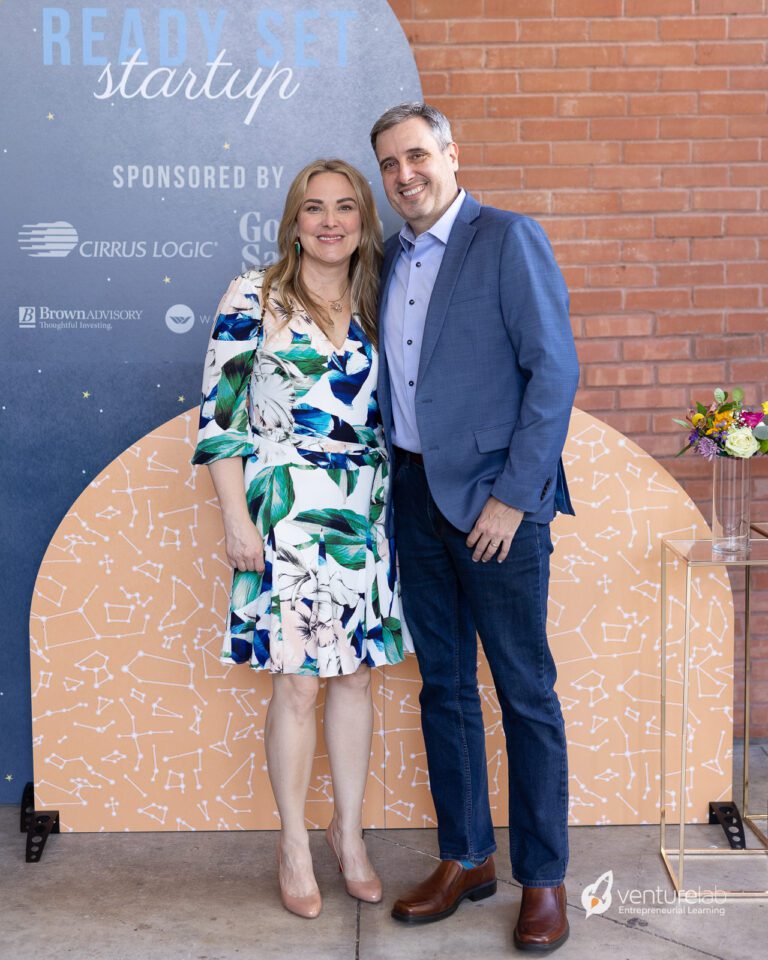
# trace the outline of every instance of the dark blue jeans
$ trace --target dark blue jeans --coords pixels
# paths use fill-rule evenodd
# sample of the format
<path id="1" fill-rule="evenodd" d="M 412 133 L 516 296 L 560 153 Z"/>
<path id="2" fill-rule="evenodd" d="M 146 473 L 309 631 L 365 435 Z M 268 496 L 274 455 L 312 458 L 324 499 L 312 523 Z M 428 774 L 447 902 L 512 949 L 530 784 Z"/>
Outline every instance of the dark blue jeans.
<path id="1" fill-rule="evenodd" d="M 554 685 L 557 671 L 545 636 L 551 543 L 549 525 L 522 522 L 505 561 L 474 562 L 464 534 L 444 518 L 431 496 L 423 466 L 397 453 L 393 485 L 395 526 L 405 617 L 411 629 L 423 683 L 420 699 L 431 790 L 437 813 L 440 858 L 479 860 L 496 850 L 488 793 L 485 733 L 477 682 L 477 636 L 478 632 L 494 679 L 506 738 L 509 774 L 509 829 L 511 862 L 515 879 L 525 886 L 558 886 L 564 879 L 568 858 L 568 777 L 564 724 Z"/>

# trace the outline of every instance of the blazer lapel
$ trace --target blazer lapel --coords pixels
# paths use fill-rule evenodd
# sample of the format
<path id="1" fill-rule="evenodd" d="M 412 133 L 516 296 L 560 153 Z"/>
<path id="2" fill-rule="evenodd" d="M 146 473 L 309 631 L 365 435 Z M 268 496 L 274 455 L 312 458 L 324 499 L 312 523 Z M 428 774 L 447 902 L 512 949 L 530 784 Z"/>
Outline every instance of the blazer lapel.
<path id="1" fill-rule="evenodd" d="M 461 211 L 452 228 L 430 300 L 426 317 L 420 357 L 418 376 L 421 381 L 437 342 L 445 319 L 445 314 L 455 287 L 470 244 L 476 232 L 476 228 L 461 216 L 468 205 L 466 199 Z M 479 210 L 479 205 L 468 195 L 468 200 L 472 200 L 473 206 Z"/>
<path id="2" fill-rule="evenodd" d="M 389 284 L 400 247 L 399 239 L 394 238 L 394 242 L 387 244 L 380 274 L 381 279 L 378 316 L 378 344 L 379 364 L 377 388 L 378 392 L 378 400 L 383 424 L 388 440 L 391 424 L 391 398 L 387 360 L 384 339 L 384 305 Z"/>

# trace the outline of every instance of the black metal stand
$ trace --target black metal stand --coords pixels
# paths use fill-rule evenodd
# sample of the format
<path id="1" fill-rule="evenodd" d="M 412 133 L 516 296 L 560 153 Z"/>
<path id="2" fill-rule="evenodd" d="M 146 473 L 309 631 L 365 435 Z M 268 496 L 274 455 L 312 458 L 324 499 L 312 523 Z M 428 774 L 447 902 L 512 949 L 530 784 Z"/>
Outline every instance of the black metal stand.
<path id="1" fill-rule="evenodd" d="M 742 819 L 737 806 L 732 802 L 709 802 L 709 824 L 721 824 L 729 844 L 732 849 L 742 850 L 746 848 L 746 838 Z"/>
<path id="2" fill-rule="evenodd" d="M 60 834 L 59 811 L 35 811 L 34 806 L 34 782 L 28 782 L 25 787 L 22 796 L 20 812 L 20 831 L 27 834 L 26 847 L 26 863 L 35 863 L 40 861 L 48 837 L 51 833 Z"/>

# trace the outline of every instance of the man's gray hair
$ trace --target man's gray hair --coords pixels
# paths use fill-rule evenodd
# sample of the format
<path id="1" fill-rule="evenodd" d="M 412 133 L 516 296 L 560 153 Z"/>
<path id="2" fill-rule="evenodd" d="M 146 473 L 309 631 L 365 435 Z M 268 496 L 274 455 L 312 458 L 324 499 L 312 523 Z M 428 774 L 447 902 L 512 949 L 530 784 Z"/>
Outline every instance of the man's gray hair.
<path id="1" fill-rule="evenodd" d="M 445 150 L 453 140 L 450 123 L 444 114 L 434 107 L 423 102 L 412 101 L 399 104 L 387 110 L 375 123 L 370 134 L 371 144 L 375 152 L 377 139 L 379 134 L 415 116 L 424 119 L 429 126 L 441 150 Z"/>

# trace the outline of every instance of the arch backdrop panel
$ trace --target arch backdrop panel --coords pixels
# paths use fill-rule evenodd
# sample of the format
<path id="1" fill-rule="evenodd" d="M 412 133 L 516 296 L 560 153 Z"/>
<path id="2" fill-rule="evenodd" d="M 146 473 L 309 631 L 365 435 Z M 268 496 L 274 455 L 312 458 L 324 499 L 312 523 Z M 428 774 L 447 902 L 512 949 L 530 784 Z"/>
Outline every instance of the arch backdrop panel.
<path id="1" fill-rule="evenodd" d="M 59 808 L 64 831 L 143 831 L 278 828 L 278 818 L 264 763 L 263 725 L 271 689 L 270 675 L 217 661 L 228 602 L 230 571 L 224 553 L 220 513 L 207 470 L 190 466 L 198 414 L 192 409 L 152 431 L 114 460 L 78 497 L 51 540 L 37 577 L 30 624 L 34 764 L 37 808 Z M 572 824 L 658 822 L 660 570 L 660 536 L 706 537 L 710 531 L 692 501 L 657 462 L 628 439 L 585 412 L 574 410 L 564 457 L 577 515 L 556 520 L 548 626 L 568 736 Z M 693 606 L 688 821 L 705 820 L 708 801 L 731 796 L 733 606 L 726 570 L 708 567 L 693 576 Z M 403 664 L 374 673 L 375 734 L 363 824 L 369 828 L 434 826 L 419 718 L 419 676 L 414 656 Z M 489 778 L 495 823 L 507 824 L 506 760 L 499 708 L 487 665 L 481 653 L 479 676 L 486 723 Z M 318 745 L 308 807 L 308 824 L 322 828 L 330 818 L 333 797 L 318 707 Z M 668 669 L 673 693 L 668 708 L 670 731 L 680 718 L 682 623 L 681 605 L 673 595 L 666 614 L 671 627 Z M 672 775 L 681 734 L 668 733 Z M 674 819 L 678 799 L 670 791 Z"/>

